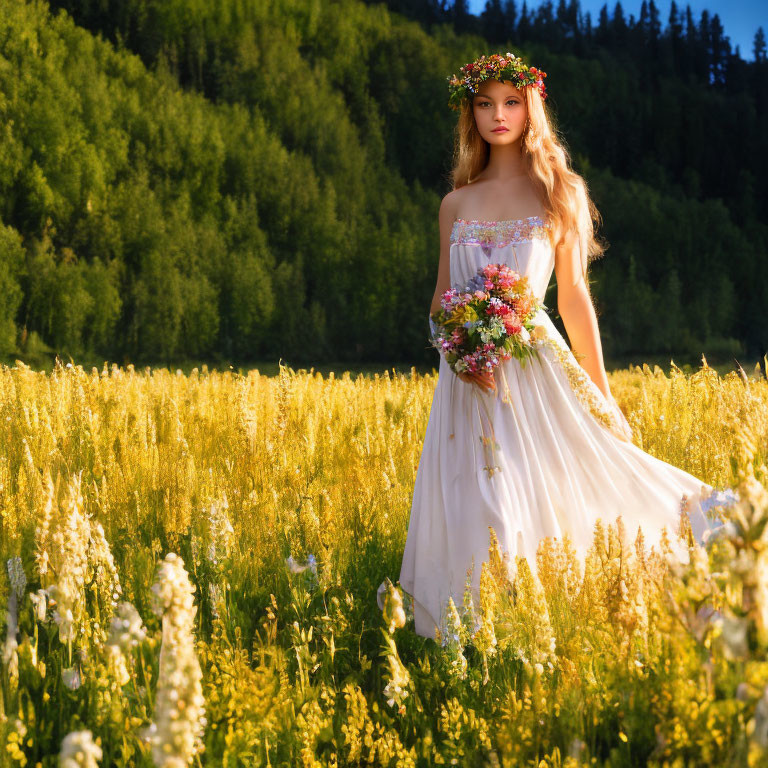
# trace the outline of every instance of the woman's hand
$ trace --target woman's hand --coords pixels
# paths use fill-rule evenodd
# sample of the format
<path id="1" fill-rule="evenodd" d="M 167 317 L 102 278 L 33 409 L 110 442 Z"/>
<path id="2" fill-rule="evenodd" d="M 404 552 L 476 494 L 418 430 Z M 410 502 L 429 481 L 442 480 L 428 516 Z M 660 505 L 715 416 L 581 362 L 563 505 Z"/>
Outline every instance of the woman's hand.
<path id="1" fill-rule="evenodd" d="M 458 374 L 459 378 L 469 383 L 475 383 L 486 391 L 495 391 L 496 386 L 492 370 L 487 370 L 475 373 L 467 372 L 462 372 Z"/>

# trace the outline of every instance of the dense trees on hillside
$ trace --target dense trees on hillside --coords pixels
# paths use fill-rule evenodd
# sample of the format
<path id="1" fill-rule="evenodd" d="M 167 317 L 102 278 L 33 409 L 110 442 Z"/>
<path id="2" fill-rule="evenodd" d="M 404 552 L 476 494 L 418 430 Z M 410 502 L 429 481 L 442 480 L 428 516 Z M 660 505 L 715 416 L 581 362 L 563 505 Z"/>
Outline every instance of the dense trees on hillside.
<path id="1" fill-rule="evenodd" d="M 260 2 L 175 0 L 69 1 L 53 2 L 9 0 L 0 7 L 0 102 L 4 127 L 0 171 L 0 354 L 16 354 L 44 342 L 61 354 L 97 353 L 111 359 L 164 362 L 187 356 L 243 360 L 283 355 L 293 362 L 333 360 L 430 361 L 435 353 L 426 345 L 426 315 L 434 285 L 437 255 L 437 207 L 446 191 L 454 116 L 446 106 L 445 77 L 482 51 L 510 46 L 548 73 L 547 87 L 561 131 L 603 214 L 608 253 L 591 268 L 606 353 L 637 352 L 766 351 L 768 332 L 762 318 L 768 298 L 767 71 L 764 55 L 747 64 L 712 32 L 715 17 L 702 16 L 693 33 L 662 29 L 647 5 L 640 35 L 631 16 L 621 45 L 621 5 L 586 28 L 577 5 L 561 3 L 548 21 L 527 13 L 489 43 L 481 38 L 494 11 L 506 16 L 513 5 L 490 3 L 481 19 L 435 3 L 422 25 L 360 0 L 264 0 Z M 626 54 L 638 44 L 649 45 L 652 57 Z"/>

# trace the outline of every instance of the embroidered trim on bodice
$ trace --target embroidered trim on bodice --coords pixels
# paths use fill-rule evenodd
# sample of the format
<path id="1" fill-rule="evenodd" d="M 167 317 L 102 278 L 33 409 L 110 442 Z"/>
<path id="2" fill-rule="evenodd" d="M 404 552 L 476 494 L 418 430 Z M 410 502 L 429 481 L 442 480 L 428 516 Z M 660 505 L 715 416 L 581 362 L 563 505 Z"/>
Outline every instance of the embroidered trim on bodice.
<path id="1" fill-rule="evenodd" d="M 545 220 L 538 216 L 533 216 L 520 219 L 502 220 L 468 220 L 459 218 L 454 221 L 450 237 L 450 244 L 479 244 L 485 246 L 503 247 L 511 243 L 523 242 L 537 238 L 548 240 L 551 227 L 551 221 Z"/>

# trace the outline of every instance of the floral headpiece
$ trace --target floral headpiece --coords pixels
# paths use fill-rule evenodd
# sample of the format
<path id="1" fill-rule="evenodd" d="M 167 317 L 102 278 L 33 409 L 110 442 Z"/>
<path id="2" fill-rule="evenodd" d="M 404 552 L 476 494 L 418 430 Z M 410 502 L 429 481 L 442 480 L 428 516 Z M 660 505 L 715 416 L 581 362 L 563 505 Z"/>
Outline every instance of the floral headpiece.
<path id="1" fill-rule="evenodd" d="M 539 89 L 542 99 L 546 99 L 545 87 L 543 81 L 547 73 L 532 67 L 528 67 L 521 59 L 508 51 L 505 55 L 493 54 L 487 57 L 483 55 L 478 59 L 461 67 L 459 76 L 453 75 L 447 78 L 449 85 L 449 105 L 451 109 L 460 110 L 462 102 L 476 93 L 481 83 L 492 78 L 499 80 L 511 80 L 519 90 L 530 85 Z"/>

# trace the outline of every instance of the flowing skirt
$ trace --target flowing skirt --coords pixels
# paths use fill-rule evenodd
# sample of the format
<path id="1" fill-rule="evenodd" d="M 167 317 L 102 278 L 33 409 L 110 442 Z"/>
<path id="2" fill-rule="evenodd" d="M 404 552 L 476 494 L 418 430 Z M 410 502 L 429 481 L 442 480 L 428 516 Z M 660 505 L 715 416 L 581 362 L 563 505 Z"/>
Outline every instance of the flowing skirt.
<path id="1" fill-rule="evenodd" d="M 694 536 L 701 542 L 705 531 L 718 526 L 705 513 L 700 503 L 715 489 L 679 468 L 650 455 L 631 442 L 629 426 L 615 403 L 609 402 L 578 363 L 546 312 L 541 310 L 535 320 L 546 327 L 549 344 L 540 347 L 540 359 L 503 361 L 495 372 L 496 392 L 488 392 L 457 377 L 442 355 L 412 499 L 410 519 L 399 580 L 403 590 L 412 596 L 416 633 L 434 639 L 436 626 L 443 628 L 448 597 L 461 607 L 468 570 L 474 561 L 471 590 L 478 599 L 481 562 L 488 560 L 489 526 L 494 528 L 502 550 L 508 552 L 513 563 L 516 555 L 525 556 L 535 572 L 537 546 L 543 537 L 559 538 L 567 531 L 582 565 L 592 541 L 596 519 L 612 524 L 620 514 L 631 543 L 641 526 L 646 548 L 659 543 L 664 526 L 671 540 L 676 539 L 684 493 Z"/>

